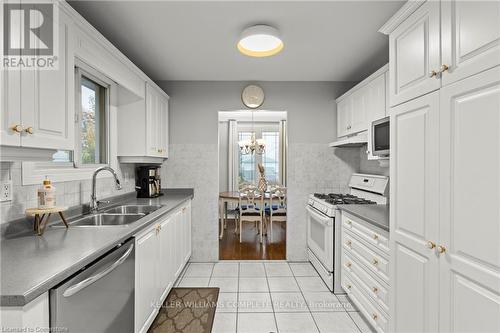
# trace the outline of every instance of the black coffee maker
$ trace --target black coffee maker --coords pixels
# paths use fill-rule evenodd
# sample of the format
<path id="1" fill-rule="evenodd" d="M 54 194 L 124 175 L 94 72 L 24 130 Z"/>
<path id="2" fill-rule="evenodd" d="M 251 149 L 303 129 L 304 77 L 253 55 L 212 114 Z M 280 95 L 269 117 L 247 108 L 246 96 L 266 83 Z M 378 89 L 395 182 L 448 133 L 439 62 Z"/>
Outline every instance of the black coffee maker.
<path id="1" fill-rule="evenodd" d="M 136 169 L 136 189 L 138 198 L 153 198 L 162 195 L 161 189 L 160 166 L 138 166 Z"/>

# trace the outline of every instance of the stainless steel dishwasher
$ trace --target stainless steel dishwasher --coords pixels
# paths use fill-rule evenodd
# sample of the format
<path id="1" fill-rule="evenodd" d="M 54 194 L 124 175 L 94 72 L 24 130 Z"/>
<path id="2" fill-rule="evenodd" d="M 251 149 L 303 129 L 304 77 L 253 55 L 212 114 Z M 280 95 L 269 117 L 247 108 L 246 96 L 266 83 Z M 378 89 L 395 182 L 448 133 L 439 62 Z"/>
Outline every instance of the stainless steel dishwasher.
<path id="1" fill-rule="evenodd" d="M 117 247 L 50 291 L 50 326 L 54 328 L 63 328 L 71 332 L 133 332 L 134 326 L 134 292 L 135 258 L 134 239 L 130 239 Z"/>

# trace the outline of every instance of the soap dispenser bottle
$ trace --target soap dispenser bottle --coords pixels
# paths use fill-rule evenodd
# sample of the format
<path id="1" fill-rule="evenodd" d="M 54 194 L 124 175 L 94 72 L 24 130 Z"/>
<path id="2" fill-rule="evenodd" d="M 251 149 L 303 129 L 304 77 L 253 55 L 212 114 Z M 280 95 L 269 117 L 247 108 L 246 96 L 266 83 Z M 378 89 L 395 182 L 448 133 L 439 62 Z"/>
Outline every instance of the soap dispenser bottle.
<path id="1" fill-rule="evenodd" d="M 43 185 L 39 188 L 37 192 L 38 200 L 38 207 L 39 209 L 43 209 L 54 208 L 56 205 L 56 188 L 52 185 L 50 180 L 49 180 L 47 176 L 43 182 Z"/>

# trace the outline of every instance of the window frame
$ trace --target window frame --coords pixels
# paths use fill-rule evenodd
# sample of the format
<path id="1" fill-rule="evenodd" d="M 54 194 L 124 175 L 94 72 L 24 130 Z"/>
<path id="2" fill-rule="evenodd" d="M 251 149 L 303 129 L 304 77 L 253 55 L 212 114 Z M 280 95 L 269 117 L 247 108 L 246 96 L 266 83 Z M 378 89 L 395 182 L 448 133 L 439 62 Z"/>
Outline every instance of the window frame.
<path id="1" fill-rule="evenodd" d="M 279 140 L 281 141 L 281 137 L 280 122 L 256 122 L 253 124 L 250 122 L 238 122 L 237 129 L 238 137 L 235 139 L 238 140 L 240 132 L 244 132 L 255 133 L 256 138 L 261 138 L 263 132 L 277 132 Z M 279 177 L 278 182 L 283 185 L 283 176 L 281 170 L 282 163 L 284 163 L 283 157 L 282 146 L 280 141 L 279 148 L 279 161 L 278 161 L 280 168 L 279 172 Z M 259 174 L 257 165 L 260 163 L 263 164 L 262 155 L 255 154 L 255 181 L 258 181 Z M 240 156 L 240 151 L 238 151 L 238 169 L 235 175 L 238 179 L 237 180 L 237 184 L 239 184 L 240 166 L 239 160 Z"/>
<path id="2" fill-rule="evenodd" d="M 75 145 L 73 153 L 73 162 L 74 168 L 90 168 L 95 169 L 99 167 L 109 165 L 110 161 L 110 124 L 109 120 L 110 98 L 111 83 L 104 81 L 108 79 L 101 74 L 95 75 L 95 69 L 93 73 L 87 69 L 82 69 L 82 66 L 75 66 L 75 94 L 76 92 L 75 101 L 79 102 L 74 104 L 76 110 L 75 117 Z M 106 92 L 104 105 L 105 129 L 105 140 L 106 144 L 105 153 L 105 163 L 83 164 L 81 161 L 81 145 L 79 144 L 80 138 L 80 122 L 82 118 L 81 91 L 81 84 L 82 76 L 104 87 Z"/>
<path id="3" fill-rule="evenodd" d="M 112 154 L 111 111 L 111 94 L 116 91 L 116 83 L 101 73 L 77 58 L 75 58 L 75 66 L 74 70 L 75 78 L 71 86 L 74 86 L 75 100 L 75 120 L 74 124 L 75 128 L 74 135 L 75 144 L 72 152 L 73 158 L 73 162 L 56 162 L 52 161 L 44 162 L 22 162 L 21 168 L 22 178 L 22 185 L 29 185 L 40 184 L 47 175 L 54 182 L 60 182 L 84 180 L 90 180 L 91 176 L 96 168 L 107 165 L 116 168 L 117 164 L 116 156 Z M 80 140 L 81 98 L 81 77 L 82 73 L 89 79 L 101 85 L 106 89 L 105 104 L 105 120 L 106 160 L 106 164 L 81 164 L 80 147 L 78 143 Z M 109 173 L 100 173 L 97 178 L 107 178 L 113 176 Z"/>

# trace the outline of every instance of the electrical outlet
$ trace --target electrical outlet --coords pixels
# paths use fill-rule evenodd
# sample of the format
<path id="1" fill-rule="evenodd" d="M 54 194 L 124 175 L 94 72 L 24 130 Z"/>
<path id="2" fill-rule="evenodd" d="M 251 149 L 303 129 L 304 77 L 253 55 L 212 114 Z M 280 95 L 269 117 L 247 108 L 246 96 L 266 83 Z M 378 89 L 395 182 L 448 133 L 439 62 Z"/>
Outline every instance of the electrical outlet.
<path id="1" fill-rule="evenodd" d="M 0 202 L 11 201 L 12 199 L 12 181 L 8 180 L 10 181 L 7 181 L 1 182 L 1 191 Z"/>

